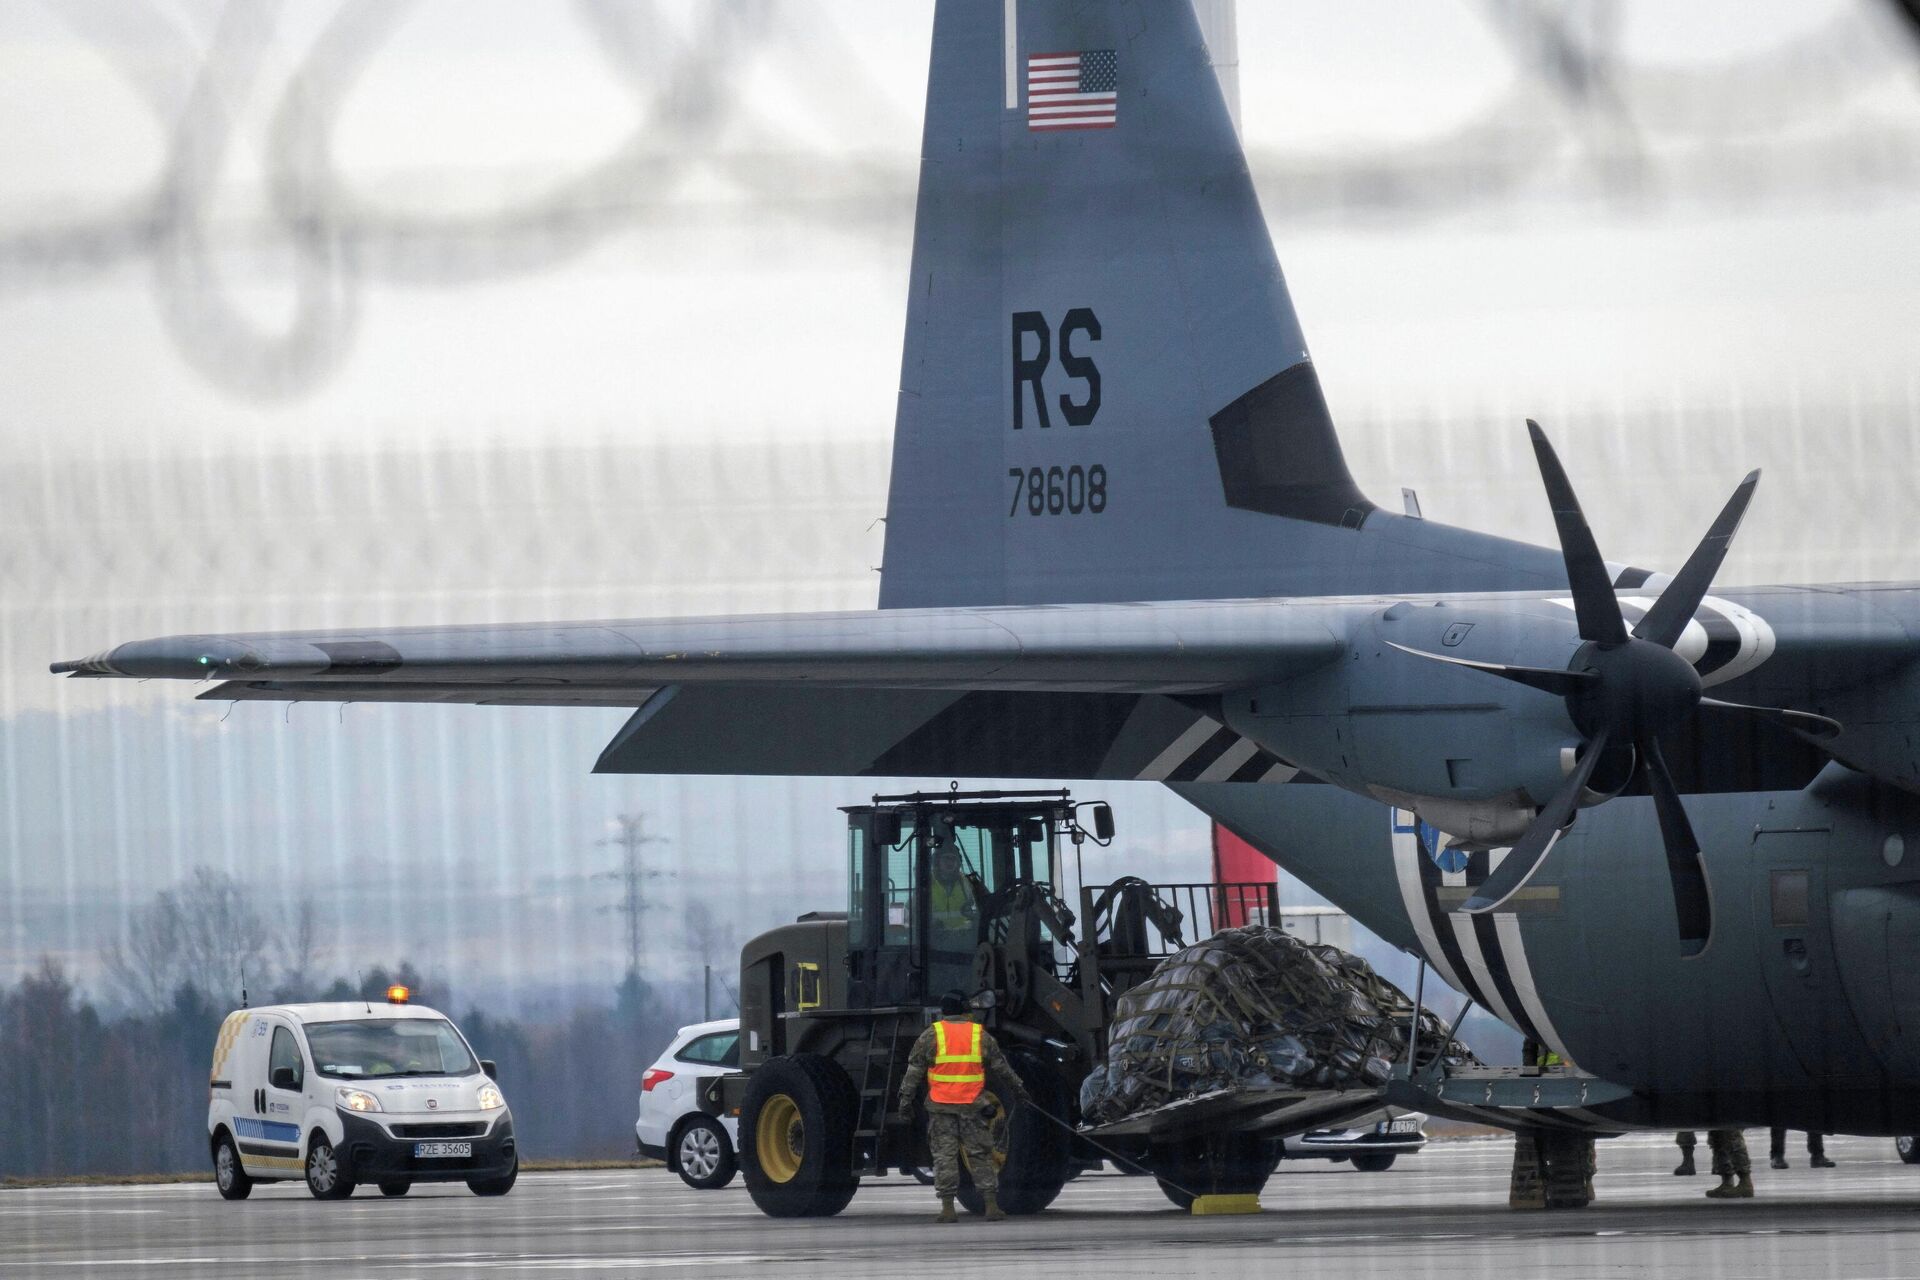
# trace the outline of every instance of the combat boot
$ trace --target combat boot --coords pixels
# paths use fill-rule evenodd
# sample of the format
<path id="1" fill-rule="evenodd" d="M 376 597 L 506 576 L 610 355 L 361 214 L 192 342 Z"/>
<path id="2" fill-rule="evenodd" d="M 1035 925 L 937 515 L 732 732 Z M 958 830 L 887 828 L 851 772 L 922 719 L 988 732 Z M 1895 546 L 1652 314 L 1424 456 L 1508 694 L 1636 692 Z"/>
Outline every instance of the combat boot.
<path id="1" fill-rule="evenodd" d="M 1823 1154 L 1813 1156 L 1810 1160 L 1810 1167 L 1820 1169 L 1836 1167 L 1835 1162 L 1830 1159 Z"/>
<path id="2" fill-rule="evenodd" d="M 1692 1176 L 1697 1173 L 1692 1150 L 1688 1150 L 1683 1153 L 1680 1164 L 1672 1171 L 1675 1176 Z"/>
<path id="3" fill-rule="evenodd" d="M 1720 1185 L 1710 1189 L 1705 1193 L 1708 1198 L 1722 1199 L 1743 1198 L 1753 1198 L 1754 1192 L 1750 1173 L 1743 1173 L 1736 1175 L 1723 1175 L 1723 1180 Z"/>
<path id="4" fill-rule="evenodd" d="M 948 1224 L 957 1223 L 958 1217 L 955 1208 L 955 1198 L 949 1195 L 940 1197 L 941 1203 L 941 1209 L 934 1222 L 940 1224 Z"/>
<path id="5" fill-rule="evenodd" d="M 1000 1206 L 997 1199 L 997 1189 L 983 1192 L 984 1204 L 984 1219 L 990 1222 L 1004 1220 L 1007 1216 Z"/>

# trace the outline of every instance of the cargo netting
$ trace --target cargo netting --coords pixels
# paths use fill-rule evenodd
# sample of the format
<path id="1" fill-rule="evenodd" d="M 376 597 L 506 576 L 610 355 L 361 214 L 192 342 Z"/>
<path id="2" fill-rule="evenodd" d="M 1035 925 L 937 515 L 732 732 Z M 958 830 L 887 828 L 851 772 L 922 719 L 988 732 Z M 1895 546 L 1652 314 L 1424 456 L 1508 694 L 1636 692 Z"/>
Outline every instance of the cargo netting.
<path id="1" fill-rule="evenodd" d="M 1225 930 L 1169 957 L 1118 1001 L 1108 1058 L 1088 1076 L 1081 1089 L 1081 1116 L 1090 1123 L 1108 1123 L 1193 1095 L 1232 1087 L 1313 1090 L 1365 1089 L 1385 1085 L 1394 1062 L 1402 1056 L 1413 1002 L 1361 959 L 1332 946 L 1307 944 L 1275 927 L 1256 925 Z M 1478 1062 L 1459 1040 L 1446 1041 L 1446 1027 L 1431 1010 L 1422 1012 L 1416 1065 L 1425 1069 L 1442 1053 L 1449 1069 Z"/>

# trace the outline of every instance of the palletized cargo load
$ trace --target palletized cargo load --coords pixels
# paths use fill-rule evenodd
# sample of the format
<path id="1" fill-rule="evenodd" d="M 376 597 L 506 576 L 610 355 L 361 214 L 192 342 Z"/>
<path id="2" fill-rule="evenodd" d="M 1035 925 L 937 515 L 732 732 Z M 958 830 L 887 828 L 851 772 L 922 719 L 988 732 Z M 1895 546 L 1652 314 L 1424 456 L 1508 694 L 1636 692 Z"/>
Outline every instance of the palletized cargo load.
<path id="1" fill-rule="evenodd" d="M 1268 925 L 1251 925 L 1222 931 L 1167 958 L 1149 976 L 1120 996 L 1108 1035 L 1108 1056 L 1087 1075 L 1080 1090 L 1081 1115 L 1092 1129 L 1119 1132 L 1152 1131 L 1124 1123 L 1175 1104 L 1217 1098 L 1219 1102 L 1182 1108 L 1186 1122 L 1232 1097 L 1242 1106 L 1270 1101 L 1273 1124 L 1254 1122 L 1253 1128 L 1297 1127 L 1294 1102 L 1341 1110 L 1348 1104 L 1376 1107 L 1396 1065 L 1405 1058 L 1414 1002 L 1360 958 L 1333 947 L 1309 944 Z M 1414 1067 L 1428 1070 L 1439 1058 L 1447 1071 L 1479 1063 L 1430 1011 L 1423 1011 Z"/>

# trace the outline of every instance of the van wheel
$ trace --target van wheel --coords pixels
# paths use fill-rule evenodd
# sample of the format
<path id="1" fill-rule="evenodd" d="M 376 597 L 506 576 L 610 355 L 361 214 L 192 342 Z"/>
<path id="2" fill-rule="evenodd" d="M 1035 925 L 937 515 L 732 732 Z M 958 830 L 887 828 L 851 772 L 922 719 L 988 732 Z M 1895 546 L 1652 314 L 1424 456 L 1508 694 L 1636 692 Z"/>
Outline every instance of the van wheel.
<path id="1" fill-rule="evenodd" d="M 857 1102 L 854 1084 L 833 1060 L 818 1054 L 804 1053 L 770 1058 L 751 1075 L 738 1124 L 741 1137 L 739 1163 L 750 1195 L 763 1214 L 779 1218 L 834 1216 L 846 1207 L 857 1190 L 858 1180 L 852 1169 L 852 1146 Z"/>
<path id="2" fill-rule="evenodd" d="M 703 1115 L 689 1119 L 674 1140 L 673 1154 L 679 1175 L 688 1186 L 700 1190 L 722 1189 L 734 1179 L 737 1166 L 735 1154 L 725 1131 L 717 1121 Z"/>
<path id="3" fill-rule="evenodd" d="M 385 1180 L 378 1182 L 378 1188 L 383 1196 L 391 1198 L 403 1197 L 410 1191 L 412 1183 L 408 1180 Z"/>
<path id="4" fill-rule="evenodd" d="M 491 1197 L 505 1195 L 511 1190 L 517 1180 L 518 1164 L 517 1157 L 514 1164 L 504 1175 L 489 1179 L 469 1179 L 467 1183 L 469 1190 L 475 1195 Z"/>
<path id="5" fill-rule="evenodd" d="M 344 1162 L 324 1136 L 316 1135 L 311 1141 L 305 1165 L 305 1179 L 311 1194 L 319 1200 L 343 1199 L 351 1196 L 355 1188 L 355 1183 Z"/>
<path id="6" fill-rule="evenodd" d="M 250 1195 L 254 1182 L 243 1169 L 238 1153 L 232 1139 L 223 1131 L 216 1142 L 213 1155 L 214 1175 L 217 1189 L 223 1198 L 229 1200 L 244 1200 Z"/>

